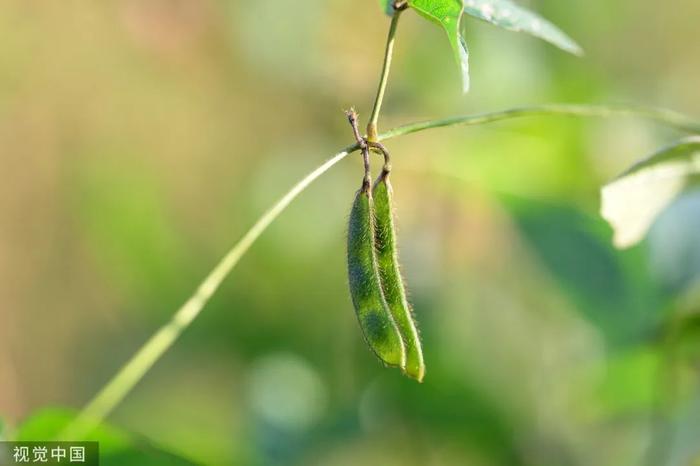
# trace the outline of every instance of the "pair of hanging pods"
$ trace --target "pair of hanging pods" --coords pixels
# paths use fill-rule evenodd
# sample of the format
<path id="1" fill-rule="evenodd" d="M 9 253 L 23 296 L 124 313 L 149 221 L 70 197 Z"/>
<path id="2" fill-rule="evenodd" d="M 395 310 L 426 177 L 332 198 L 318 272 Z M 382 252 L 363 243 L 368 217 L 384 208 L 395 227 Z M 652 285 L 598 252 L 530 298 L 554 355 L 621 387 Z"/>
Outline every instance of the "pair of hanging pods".
<path id="1" fill-rule="evenodd" d="M 368 173 L 364 178 L 362 187 L 356 194 L 350 213 L 347 246 L 348 271 L 351 296 L 362 332 L 367 343 L 376 356 L 387 365 L 401 368 L 406 375 L 422 383 L 425 371 L 421 342 L 400 272 L 393 215 L 392 189 L 389 179 L 388 163 L 372 187 Z"/>

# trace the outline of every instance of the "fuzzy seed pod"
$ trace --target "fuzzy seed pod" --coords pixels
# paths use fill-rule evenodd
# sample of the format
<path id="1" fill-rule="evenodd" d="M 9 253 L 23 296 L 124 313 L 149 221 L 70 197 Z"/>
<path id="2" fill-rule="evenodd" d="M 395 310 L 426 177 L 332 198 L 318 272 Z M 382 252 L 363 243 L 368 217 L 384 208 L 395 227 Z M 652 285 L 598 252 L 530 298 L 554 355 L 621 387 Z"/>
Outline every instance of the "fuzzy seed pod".
<path id="1" fill-rule="evenodd" d="M 375 249 L 373 200 L 368 180 L 357 193 L 352 208 L 349 221 L 347 248 L 349 283 L 353 304 L 366 342 L 379 359 L 389 366 L 404 367 L 406 359 L 404 346 L 400 333 L 387 305 L 382 289 Z"/>
<path id="2" fill-rule="evenodd" d="M 405 287 L 400 273 L 393 214 L 392 190 L 387 171 L 383 171 L 375 183 L 373 189 L 373 194 L 375 218 L 375 244 L 381 282 L 384 296 L 393 318 L 399 328 L 406 353 L 406 362 L 404 373 L 422 383 L 425 371 L 421 343 L 410 305 L 407 299 Z"/>

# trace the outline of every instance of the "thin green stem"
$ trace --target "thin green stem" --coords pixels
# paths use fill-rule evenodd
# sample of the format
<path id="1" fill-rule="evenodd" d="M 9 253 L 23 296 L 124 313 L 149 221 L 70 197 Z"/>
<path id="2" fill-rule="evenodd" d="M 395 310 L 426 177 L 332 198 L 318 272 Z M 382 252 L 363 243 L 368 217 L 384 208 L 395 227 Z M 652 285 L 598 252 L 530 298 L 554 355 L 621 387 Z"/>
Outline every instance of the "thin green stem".
<path id="1" fill-rule="evenodd" d="M 162 328 L 156 332 L 82 410 L 74 420 L 61 434 L 59 438 L 74 440 L 84 438 L 120 403 L 153 365 L 173 344 L 182 333 L 196 318 L 226 277 L 269 225 L 285 210 L 288 205 L 314 181 L 336 164 L 361 147 L 356 143 L 345 148 L 310 173 L 294 186 L 266 212 L 230 250 L 203 281 L 196 291 Z M 572 105 L 548 105 L 507 110 L 499 112 L 429 121 L 400 126 L 377 136 L 380 141 L 433 128 L 462 125 L 471 126 L 521 117 L 552 114 L 576 116 L 590 116 L 605 117 L 621 115 L 630 115 L 648 118 L 676 129 L 689 132 L 700 133 L 700 123 L 680 114 L 665 110 L 623 107 L 603 107 Z"/>
<path id="2" fill-rule="evenodd" d="M 618 105 L 604 106 L 562 104 L 545 105 L 513 108 L 504 111 L 453 117 L 403 125 L 390 130 L 379 136 L 379 141 L 434 128 L 457 126 L 471 126 L 517 118 L 544 115 L 556 115 L 580 117 L 598 117 L 631 116 L 648 119 L 684 132 L 700 133 L 700 122 L 677 112 L 664 109 Z"/>
<path id="3" fill-rule="evenodd" d="M 234 246 L 202 282 L 193 296 L 186 301 L 176 312 L 169 322 L 159 329 L 115 376 L 94 398 L 65 430 L 60 437 L 64 439 L 72 439 L 83 438 L 109 414 L 124 398 L 136 384 L 153 365 L 172 345 L 184 330 L 190 325 L 241 258 L 267 228 L 286 208 L 290 203 L 316 179 L 349 154 L 356 149 L 352 146 L 342 150 L 313 171 L 298 183 L 269 209 Z"/>
<path id="4" fill-rule="evenodd" d="M 369 141 L 373 142 L 377 141 L 378 135 L 378 120 L 386 89 L 392 61 L 395 38 L 399 20 L 403 9 L 401 8 L 395 8 L 392 18 L 387 39 L 382 70 L 377 92 L 369 122 L 367 126 L 367 136 Z"/>

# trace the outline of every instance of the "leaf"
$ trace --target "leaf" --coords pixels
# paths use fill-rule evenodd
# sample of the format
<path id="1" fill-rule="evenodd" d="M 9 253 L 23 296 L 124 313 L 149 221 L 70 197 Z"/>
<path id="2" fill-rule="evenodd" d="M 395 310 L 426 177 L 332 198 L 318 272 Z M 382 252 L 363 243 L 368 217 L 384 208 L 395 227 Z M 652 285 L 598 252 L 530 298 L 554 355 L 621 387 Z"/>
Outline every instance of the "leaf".
<path id="1" fill-rule="evenodd" d="M 609 228 L 599 216 L 590 216 L 571 205 L 500 195 L 500 200 L 511 216 L 520 234 L 563 293 L 586 319 L 597 326 L 609 348 L 616 349 L 635 344 L 646 337 L 657 326 L 666 302 L 651 273 L 647 255 L 640 250 L 618 251 L 609 243 Z"/>
<path id="2" fill-rule="evenodd" d="M 392 16 L 393 14 L 393 0 L 379 0 L 380 7 L 387 15 Z"/>
<path id="3" fill-rule="evenodd" d="M 657 218 L 647 233 L 648 243 L 648 250 L 652 268 L 659 282 L 663 284 L 666 290 L 675 295 L 681 294 L 695 286 L 700 284 L 700 229 L 700 189 L 694 189 L 689 192 L 685 192 L 671 202 Z M 700 294 L 695 299 L 696 305 L 700 306 Z"/>
<path id="4" fill-rule="evenodd" d="M 610 224 L 614 231 L 614 244 L 620 248 L 632 246 L 642 239 L 661 212 L 676 198 L 700 181 L 700 137 L 689 137 L 661 150 L 647 159 L 636 164 L 612 182 L 603 187 L 601 214 Z"/>
<path id="5" fill-rule="evenodd" d="M 409 0 L 408 5 L 422 16 L 431 21 L 441 26 L 445 30 L 454 53 L 455 59 L 460 67 L 463 84 L 463 92 L 468 92 L 470 84 L 469 75 L 469 56 L 467 46 L 460 33 L 460 23 L 462 15 L 462 0 Z"/>
<path id="6" fill-rule="evenodd" d="M 583 50 L 578 44 L 555 25 L 533 12 L 522 7 L 510 0 L 464 0 L 464 13 L 508 30 L 526 33 L 544 40 L 566 51 L 576 55 L 583 55 Z"/>
<path id="7" fill-rule="evenodd" d="M 103 424 L 96 429 L 85 440 L 99 441 L 100 464 L 104 466 L 193 466 L 197 464 L 156 447 L 145 439 L 134 436 L 111 426 Z M 24 421 L 18 430 L 15 440 L 20 441 L 50 441 L 56 438 L 75 416 L 75 413 L 71 410 L 60 408 L 51 408 L 40 411 Z"/>

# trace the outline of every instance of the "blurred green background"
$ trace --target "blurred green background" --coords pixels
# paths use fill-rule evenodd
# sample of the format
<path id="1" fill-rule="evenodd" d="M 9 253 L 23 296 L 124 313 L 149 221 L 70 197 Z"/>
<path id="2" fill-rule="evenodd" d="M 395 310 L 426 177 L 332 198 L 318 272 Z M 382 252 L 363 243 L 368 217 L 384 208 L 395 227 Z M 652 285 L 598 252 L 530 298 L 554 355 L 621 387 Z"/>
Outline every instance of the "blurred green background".
<path id="1" fill-rule="evenodd" d="M 355 155 L 331 170 L 307 190 L 254 245 L 201 316 L 110 417 L 111 423 L 194 463 L 213 465 L 641 465 L 653 443 L 668 465 L 700 465 L 700 398 L 697 351 L 677 324 L 679 313 L 697 311 L 698 300 L 686 297 L 700 274 L 699 195 L 684 198 L 658 221 L 645 243 L 622 253 L 611 247 L 611 231 L 598 215 L 600 185 L 678 134 L 632 117 L 603 120 L 539 117 L 481 127 L 437 130 L 391 140 L 402 266 L 423 335 L 428 370 L 422 386 L 379 364 L 363 342 L 346 288 L 345 225 L 352 197 L 361 179 L 361 161 Z M 94 2 L 6 0 L 0 3 L 0 398 L 0 415 L 10 431 L 43 406 L 81 407 L 194 290 L 200 280 L 261 213 L 301 177 L 353 139 L 341 110 L 354 105 L 366 118 L 374 95 L 389 21 L 373 0 L 134 0 Z M 559 25 L 585 47 L 585 58 L 571 57 L 541 41 L 465 18 L 472 65 L 472 92 L 462 97 L 458 70 L 443 34 L 411 11 L 402 19 L 381 129 L 416 120 L 546 102 L 642 103 L 700 116 L 700 3 L 695 0 L 539 0 L 525 3 Z"/>

